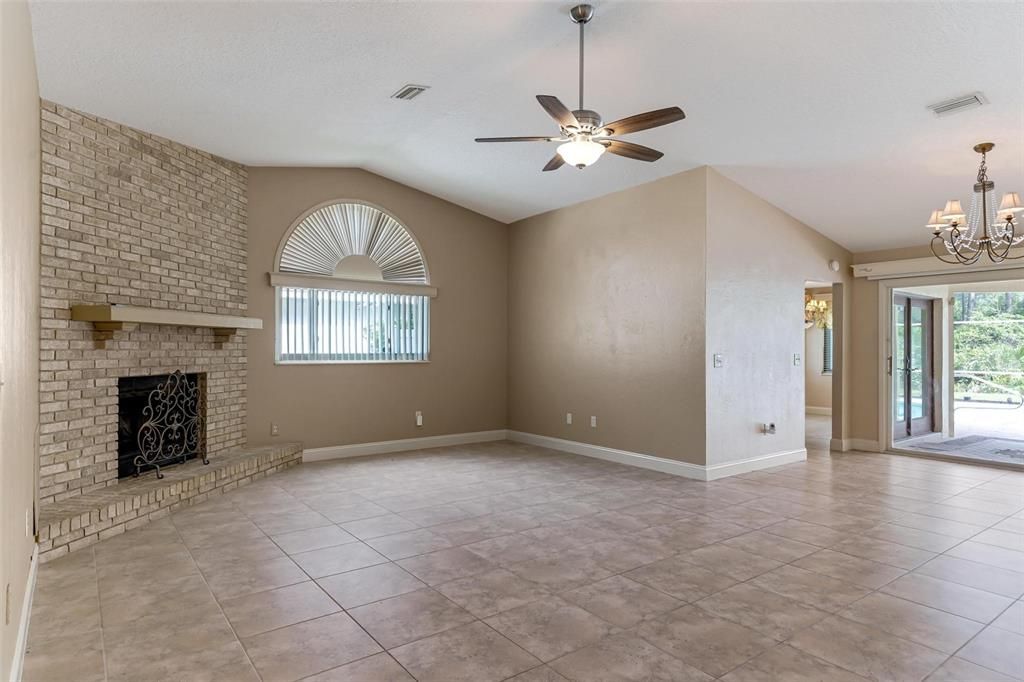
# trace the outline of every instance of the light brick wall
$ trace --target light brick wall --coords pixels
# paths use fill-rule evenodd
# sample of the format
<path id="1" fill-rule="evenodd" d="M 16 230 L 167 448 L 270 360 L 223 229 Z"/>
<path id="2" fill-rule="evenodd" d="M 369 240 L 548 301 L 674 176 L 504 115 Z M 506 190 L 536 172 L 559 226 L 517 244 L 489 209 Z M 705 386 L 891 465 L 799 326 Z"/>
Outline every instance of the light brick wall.
<path id="1" fill-rule="evenodd" d="M 116 303 L 220 314 L 244 314 L 247 304 L 246 167 L 138 130 L 44 101 L 42 105 L 42 162 L 40 502 L 46 504 L 117 482 L 117 377 L 169 373 L 175 370 L 207 373 L 207 445 L 210 456 L 245 444 L 246 418 L 246 332 L 217 350 L 211 329 L 146 325 L 127 326 L 101 349 L 96 349 L 90 323 L 70 321 L 70 305 L 84 303 Z"/>

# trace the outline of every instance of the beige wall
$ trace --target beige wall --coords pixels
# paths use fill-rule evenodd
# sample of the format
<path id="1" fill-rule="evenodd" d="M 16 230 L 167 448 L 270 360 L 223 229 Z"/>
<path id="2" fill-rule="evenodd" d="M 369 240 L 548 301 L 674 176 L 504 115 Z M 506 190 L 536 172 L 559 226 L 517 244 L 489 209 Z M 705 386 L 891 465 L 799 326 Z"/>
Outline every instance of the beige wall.
<path id="1" fill-rule="evenodd" d="M 504 225 L 440 199 L 358 169 L 302 168 L 249 168 L 249 314 L 264 319 L 264 330 L 249 335 L 249 369 L 248 440 L 253 446 L 275 441 L 300 440 L 309 448 L 505 428 L 506 416 L 507 271 L 507 229 Z M 300 214 L 317 204 L 333 199 L 357 199 L 376 204 L 391 212 L 413 232 L 423 249 L 438 297 L 431 301 L 431 362 L 423 364 L 274 365 L 275 291 L 266 283 L 280 239 Z M 423 411 L 424 426 L 417 429 L 413 413 Z M 271 423 L 279 424 L 280 436 L 270 437 Z"/>
<path id="2" fill-rule="evenodd" d="M 11 603 L 0 603 L 0 612 L 10 612 L 10 623 L 0 616 L 0 680 L 10 679 L 34 542 L 26 532 L 26 514 L 31 514 L 35 497 L 36 443 L 38 424 L 39 215 L 40 191 L 39 99 L 28 9 L 24 1 L 0 1 L 0 185 L 0 370 L 3 384 L 0 390 L 0 602 L 5 586 L 9 586 Z"/>
<path id="3" fill-rule="evenodd" d="M 699 464 L 704 464 L 704 291 L 705 169 L 698 169 L 514 223 L 510 228 L 509 289 L 509 428 Z M 590 415 L 598 416 L 598 428 L 590 428 Z M 565 424 L 565 413 L 574 413 L 573 425 Z"/>
<path id="4" fill-rule="evenodd" d="M 850 252 L 710 168 L 708 172 L 707 279 L 707 364 L 710 368 L 712 353 L 724 354 L 724 367 L 708 370 L 707 394 L 708 410 L 708 465 L 714 465 L 770 454 L 799 450 L 804 447 L 804 368 L 793 363 L 793 355 L 804 350 L 803 300 L 805 281 L 849 282 Z M 767 437 L 760 432 L 760 424 L 774 421 L 778 433 Z M 840 261 L 840 272 L 832 272 L 827 265 L 833 259 Z"/>

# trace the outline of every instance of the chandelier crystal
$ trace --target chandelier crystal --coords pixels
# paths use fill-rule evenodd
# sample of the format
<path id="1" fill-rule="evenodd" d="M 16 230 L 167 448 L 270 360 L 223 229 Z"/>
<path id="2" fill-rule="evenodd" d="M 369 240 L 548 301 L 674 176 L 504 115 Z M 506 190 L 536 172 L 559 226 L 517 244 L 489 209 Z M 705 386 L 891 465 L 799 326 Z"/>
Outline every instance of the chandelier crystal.
<path id="1" fill-rule="evenodd" d="M 1024 252 L 1011 256 L 1011 249 L 1024 243 L 1024 232 L 1019 223 L 1018 216 L 1024 209 L 1018 194 L 1014 192 L 1005 193 L 997 209 L 994 182 L 988 179 L 986 154 L 994 148 L 994 143 L 986 142 L 975 146 L 974 151 L 982 155 L 969 209 L 965 213 L 959 200 L 949 200 L 943 209 L 933 211 L 926 225 L 933 233 L 931 247 L 934 255 L 945 263 L 970 265 L 976 263 L 984 254 L 994 263 L 1024 258 Z"/>

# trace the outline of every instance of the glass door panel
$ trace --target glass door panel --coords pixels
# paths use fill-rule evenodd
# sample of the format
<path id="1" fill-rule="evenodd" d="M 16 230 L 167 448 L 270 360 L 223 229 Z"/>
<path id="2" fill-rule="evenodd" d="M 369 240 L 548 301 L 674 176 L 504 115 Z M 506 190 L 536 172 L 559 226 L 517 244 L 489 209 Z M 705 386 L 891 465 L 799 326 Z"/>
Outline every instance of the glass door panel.
<path id="1" fill-rule="evenodd" d="M 893 306 L 893 344 L 891 361 L 893 388 L 893 436 L 896 440 L 931 432 L 933 425 L 933 403 L 932 300 L 896 294 Z"/>

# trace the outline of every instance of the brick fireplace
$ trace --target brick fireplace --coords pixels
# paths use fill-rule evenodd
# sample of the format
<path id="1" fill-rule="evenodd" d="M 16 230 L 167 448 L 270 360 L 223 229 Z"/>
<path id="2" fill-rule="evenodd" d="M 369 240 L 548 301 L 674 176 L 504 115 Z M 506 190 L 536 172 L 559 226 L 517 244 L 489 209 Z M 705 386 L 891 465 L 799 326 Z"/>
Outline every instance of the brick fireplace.
<path id="1" fill-rule="evenodd" d="M 119 304 L 224 315 L 246 314 L 246 171 L 243 166 L 159 137 L 48 102 L 42 102 L 42 264 L 40 417 L 40 502 L 45 505 L 118 483 L 119 383 L 123 378 L 168 375 L 176 371 L 205 377 L 205 449 L 210 458 L 245 444 L 246 394 L 246 331 L 221 344 L 210 328 L 140 324 L 127 325 L 100 349 L 91 324 L 69 319 L 72 304 Z"/>

